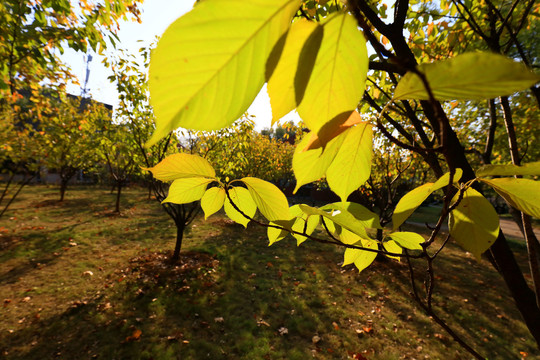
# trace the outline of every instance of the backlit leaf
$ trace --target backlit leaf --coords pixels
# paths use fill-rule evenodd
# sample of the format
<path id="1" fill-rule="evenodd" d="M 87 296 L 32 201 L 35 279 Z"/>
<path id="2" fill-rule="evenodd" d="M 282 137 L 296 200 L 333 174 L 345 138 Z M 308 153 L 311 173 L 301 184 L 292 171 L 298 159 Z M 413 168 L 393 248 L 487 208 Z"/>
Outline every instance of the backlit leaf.
<path id="1" fill-rule="evenodd" d="M 249 191 L 247 189 L 240 187 L 232 187 L 227 190 L 234 204 L 245 214 L 252 219 L 256 213 L 257 207 L 251 196 Z M 225 212 L 230 219 L 246 227 L 250 220 L 248 219 L 235 209 L 227 197 L 226 196 L 224 204 L 224 208 Z"/>
<path id="2" fill-rule="evenodd" d="M 307 214 L 303 212 L 299 205 L 295 205 L 291 208 L 291 212 L 296 218 L 292 226 L 292 230 L 299 232 L 302 232 L 308 235 L 311 235 L 318 225 L 320 221 L 320 216 Z M 307 237 L 302 235 L 296 234 L 292 234 L 297 240 L 297 245 L 299 245 L 307 239 Z"/>
<path id="3" fill-rule="evenodd" d="M 201 199 L 201 207 L 205 215 L 205 220 L 207 218 L 221 209 L 224 203 L 226 195 L 224 189 L 219 187 L 212 187 L 206 191 Z"/>
<path id="4" fill-rule="evenodd" d="M 289 233 L 289 232 L 285 230 L 272 227 L 268 227 L 267 230 L 267 236 L 269 240 L 269 246 L 276 242 L 281 240 L 285 238 Z M 269 225 L 277 225 L 275 226 L 279 225 L 270 221 Z"/>
<path id="5" fill-rule="evenodd" d="M 355 110 L 363 95 L 368 68 L 368 60 L 367 49 L 364 35 L 358 30 L 356 19 L 349 13 L 338 13 L 328 18 L 323 24 L 324 35 L 320 47 L 304 96 L 297 110 L 301 118 L 312 131 L 318 131 L 324 124 L 342 113 L 351 113 Z"/>
<path id="6" fill-rule="evenodd" d="M 527 163 L 520 166 L 515 165 L 511 164 L 505 165 L 487 165 L 480 168 L 476 173 L 477 177 L 496 176 L 502 176 L 525 175 L 531 175 L 536 176 L 540 175 L 540 162 L 534 162 L 532 163 Z"/>
<path id="7" fill-rule="evenodd" d="M 388 241 L 383 242 L 384 249 L 388 252 L 398 254 L 402 254 L 403 250 L 402 247 L 392 240 Z M 400 260 L 400 256 L 385 255 L 388 257 L 394 259 Z"/>
<path id="8" fill-rule="evenodd" d="M 421 245 L 425 241 L 423 237 L 417 233 L 411 232 L 393 232 L 395 233 L 388 234 L 387 237 L 392 239 L 398 244 L 402 247 L 407 249 L 414 250 L 423 250 Z"/>
<path id="9" fill-rule="evenodd" d="M 352 249 L 348 248 L 345 250 L 343 266 L 354 263 L 360 272 L 372 263 L 375 259 L 377 255 L 376 252 L 360 250 L 361 249 Z M 368 240 L 362 240 L 356 245 L 361 245 L 362 247 L 377 250 L 378 246 L 376 241 Z"/>
<path id="10" fill-rule="evenodd" d="M 206 0 L 197 4 L 194 9 L 177 20 L 166 30 L 151 57 L 149 82 L 151 94 L 151 102 L 156 115 L 156 130 L 148 144 L 152 145 L 172 130 L 179 127 L 201 130 L 214 130 L 228 126 L 245 112 L 260 90 L 265 80 L 266 62 L 273 48 L 289 27 L 292 18 L 300 6 L 300 0 Z"/>
<path id="11" fill-rule="evenodd" d="M 473 52 L 463 54 L 447 60 L 421 64 L 417 67 L 418 71 L 424 74 L 436 100 L 480 100 L 509 95 L 528 88 L 540 80 L 540 76 L 532 72 L 524 65 L 504 56 L 487 52 Z M 410 99 L 425 100 L 430 98 L 420 77 L 412 72 L 407 72 L 395 88 L 394 100 Z"/>
<path id="12" fill-rule="evenodd" d="M 406 219 L 426 200 L 431 193 L 448 185 L 450 178 L 450 173 L 446 173 L 434 183 L 426 183 L 412 190 L 401 198 L 396 206 L 396 207 L 392 216 L 393 229 L 395 230 L 401 226 Z M 458 182 L 462 175 L 462 169 L 456 169 L 453 180 L 454 183 Z"/>
<path id="13" fill-rule="evenodd" d="M 372 150 L 373 146 L 372 137 L 372 126 L 367 123 L 361 123 L 347 130 L 346 137 L 333 161 L 326 172 L 326 177 L 331 190 L 339 196 L 345 202 L 348 196 L 366 182 L 369 177 L 371 172 Z"/>
<path id="14" fill-rule="evenodd" d="M 215 172 L 213 168 L 207 160 L 199 156 L 189 154 L 179 153 L 168 156 L 152 168 L 144 168 L 144 170 L 150 171 L 155 178 L 164 182 L 182 178 L 197 177 L 202 177 L 215 178 Z"/>
<path id="15" fill-rule="evenodd" d="M 450 235 L 455 239 L 462 248 L 471 253 L 478 259 L 482 253 L 486 251 L 496 240 L 499 232 L 499 218 L 495 210 L 489 201 L 478 192 L 472 188 L 468 188 L 464 193 L 462 199 L 456 208 L 450 213 L 448 222 Z M 456 194 L 452 202 L 457 201 L 459 194 Z"/>
<path id="16" fill-rule="evenodd" d="M 492 180 L 484 179 L 479 180 L 489 185 L 507 201 L 513 207 L 527 214 L 540 219 L 540 182 L 528 179 L 512 178 L 497 178 Z"/>
<path id="17" fill-rule="evenodd" d="M 295 192 L 303 185 L 320 179 L 325 176 L 327 170 L 337 154 L 341 145 L 345 139 L 346 135 L 347 134 L 343 133 L 330 141 L 325 148 L 319 148 L 312 150 L 302 151 L 310 141 L 309 134 L 305 136 L 297 146 L 294 153 L 292 162 L 294 174 L 296 179 L 296 185 Z"/>
<path id="18" fill-rule="evenodd" d="M 255 202 L 259 210 L 269 221 L 282 220 L 287 220 L 290 218 L 288 201 L 286 197 L 276 186 L 269 182 L 253 177 L 246 177 L 241 179 L 246 185 L 252 198 Z"/>
<path id="19" fill-rule="evenodd" d="M 163 200 L 163 203 L 167 203 L 184 204 L 193 202 L 201 199 L 205 193 L 207 186 L 214 180 L 201 177 L 191 177 L 189 178 L 183 178 L 174 180 L 169 188 L 169 192 L 167 198 Z"/>
<path id="20" fill-rule="evenodd" d="M 268 82 L 267 89 L 270 100 L 272 111 L 272 125 L 291 111 L 295 109 L 302 99 L 313 65 L 308 63 L 310 59 L 315 59 L 319 48 L 322 37 L 322 27 L 316 22 L 300 19 L 293 23 L 288 33 L 283 50 L 278 59 L 274 51 L 268 61 L 267 67 L 274 68 Z M 277 66 L 271 64 L 277 62 Z M 298 66 L 300 62 L 303 66 Z"/>
<path id="21" fill-rule="evenodd" d="M 304 151 L 325 147 L 327 143 L 354 125 L 359 124 L 362 120 L 360 115 L 357 111 L 353 111 L 349 116 L 339 116 L 331 121 L 322 126 L 318 132 L 310 132 L 311 136 L 308 138 L 310 139 L 302 151 Z M 347 115 L 346 113 L 343 115 Z"/>

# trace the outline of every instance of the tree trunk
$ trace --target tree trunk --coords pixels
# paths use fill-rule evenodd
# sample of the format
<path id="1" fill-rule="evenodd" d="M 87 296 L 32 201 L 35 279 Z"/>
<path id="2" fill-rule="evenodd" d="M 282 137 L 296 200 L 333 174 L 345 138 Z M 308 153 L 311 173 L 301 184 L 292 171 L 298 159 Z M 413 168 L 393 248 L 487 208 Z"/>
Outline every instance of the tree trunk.
<path id="1" fill-rule="evenodd" d="M 172 262 L 175 263 L 179 260 L 179 257 L 182 244 L 184 231 L 185 227 L 185 223 L 181 222 L 177 222 L 176 224 L 177 232 L 175 248 L 173 255 L 171 259 Z"/>
<path id="2" fill-rule="evenodd" d="M 60 202 L 62 202 L 64 201 L 65 191 L 66 191 L 69 179 L 65 179 L 63 178 L 61 179 L 60 190 Z"/>
<path id="3" fill-rule="evenodd" d="M 119 213 L 120 211 L 120 201 L 121 195 L 122 185 L 120 182 L 116 184 L 117 191 L 116 202 L 115 208 L 115 212 Z"/>

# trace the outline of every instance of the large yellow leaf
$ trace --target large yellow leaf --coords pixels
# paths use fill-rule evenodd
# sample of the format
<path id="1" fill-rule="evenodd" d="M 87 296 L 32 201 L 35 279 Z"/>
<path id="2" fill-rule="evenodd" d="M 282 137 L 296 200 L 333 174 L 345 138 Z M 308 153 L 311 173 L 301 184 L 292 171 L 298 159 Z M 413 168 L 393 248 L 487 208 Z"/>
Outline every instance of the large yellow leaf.
<path id="1" fill-rule="evenodd" d="M 256 205 L 247 189 L 240 187 L 233 187 L 228 189 L 229 194 L 234 204 L 245 214 L 252 219 L 254 217 L 257 209 Z M 224 203 L 224 208 L 225 212 L 230 219 L 246 227 L 249 222 L 249 220 L 236 210 L 231 203 L 227 197 Z"/>
<path id="2" fill-rule="evenodd" d="M 368 59 L 366 43 L 363 34 L 358 30 L 355 18 L 347 13 L 338 13 L 327 20 L 323 25 L 324 34 L 316 60 L 304 95 L 300 104 L 297 108 L 299 115 L 312 131 L 317 131 L 327 122 L 344 113 L 352 113 L 356 108 L 363 95 L 368 68 Z"/>
<path id="3" fill-rule="evenodd" d="M 294 221 L 291 227 L 292 230 L 305 233 L 308 235 L 311 235 L 318 225 L 320 221 L 320 216 L 318 215 L 306 214 L 299 205 L 295 205 L 290 208 L 291 215 L 295 217 Z M 298 246 L 308 238 L 302 235 L 296 234 L 292 234 L 297 241 Z"/>
<path id="4" fill-rule="evenodd" d="M 417 233 L 411 232 L 393 232 L 395 233 L 388 234 L 387 237 L 393 239 L 400 246 L 407 249 L 414 250 L 423 250 L 421 245 L 425 241 L 423 237 Z"/>
<path id="5" fill-rule="evenodd" d="M 417 68 L 419 72 L 424 74 L 434 96 L 438 100 L 478 100 L 489 99 L 501 96 L 510 95 L 518 91 L 525 90 L 540 80 L 540 76 L 532 72 L 524 65 L 501 55 L 487 52 L 475 52 L 462 54 L 450 59 L 431 63 L 420 64 Z M 411 99 L 428 100 L 429 96 L 423 82 L 419 76 L 412 72 L 407 72 L 395 88 L 394 100 Z"/>
<path id="6" fill-rule="evenodd" d="M 283 193 L 274 185 L 266 181 L 252 177 L 245 177 L 240 180 L 245 183 L 252 198 L 260 211 L 269 221 L 284 220 L 290 219 L 288 200 Z"/>
<path id="7" fill-rule="evenodd" d="M 536 176 L 540 175 L 540 162 L 533 162 L 531 163 L 527 163 L 520 166 L 515 165 L 511 164 L 505 165 L 487 165 L 480 168 L 476 173 L 477 177 L 496 176 L 502 176 L 525 175 L 531 175 Z"/>
<path id="8" fill-rule="evenodd" d="M 288 33 L 282 53 L 279 54 L 279 60 L 273 53 L 268 61 L 268 67 L 273 68 L 272 63 L 277 63 L 270 76 L 268 80 L 267 90 L 270 100 L 272 111 L 272 125 L 291 111 L 295 109 L 300 102 L 304 94 L 313 65 L 309 63 L 310 58 L 313 61 L 316 57 L 322 37 L 322 27 L 316 22 L 301 19 L 293 23 Z"/>
<path id="9" fill-rule="evenodd" d="M 325 148 L 321 147 L 311 150 L 303 151 L 307 146 L 310 141 L 310 137 L 308 133 L 296 147 L 293 157 L 292 165 L 296 181 L 296 185 L 295 192 L 303 185 L 320 179 L 325 176 L 327 170 L 337 154 L 341 145 L 345 139 L 347 133 L 342 133 L 330 141 Z"/>
<path id="10" fill-rule="evenodd" d="M 151 57 L 149 85 L 151 94 L 151 101 L 156 117 L 156 130 L 148 144 L 152 145 L 172 130 L 179 127 L 201 130 L 213 130 L 225 127 L 237 119 L 245 112 L 260 90 L 265 80 L 266 61 L 273 48 L 289 27 L 292 18 L 300 6 L 300 0 L 206 0 L 199 3 L 194 9 L 177 20 L 165 31 Z"/>
<path id="11" fill-rule="evenodd" d="M 177 154 L 174 154 L 167 157 L 155 166 L 151 168 L 144 168 L 152 173 L 155 178 L 163 182 L 182 178 L 195 177 L 202 177 L 215 178 L 215 172 L 213 168 L 207 160 L 199 156 L 188 154 L 181 153 Z"/>
<path id="12" fill-rule="evenodd" d="M 446 173 L 434 183 L 426 183 L 410 191 L 401 198 L 395 208 L 392 217 L 393 228 L 394 230 L 398 229 L 409 216 L 426 200 L 431 193 L 448 185 L 450 178 L 450 173 Z M 462 177 L 462 170 L 457 168 L 453 180 L 454 184 Z"/>
<path id="13" fill-rule="evenodd" d="M 528 179 L 508 178 L 498 178 L 490 180 L 484 178 L 479 180 L 491 186 L 512 206 L 527 214 L 540 219 L 540 182 Z"/>
<path id="14" fill-rule="evenodd" d="M 346 137 L 333 161 L 326 171 L 326 177 L 331 190 L 339 196 L 342 201 L 346 201 L 348 196 L 366 182 L 369 177 L 371 172 L 372 150 L 372 126 L 366 123 L 361 123 L 349 129 L 348 128 Z"/>
<path id="15" fill-rule="evenodd" d="M 499 218 L 495 210 L 489 201 L 478 192 L 472 188 L 468 188 L 464 193 L 462 199 L 456 208 L 450 213 L 448 222 L 450 235 L 457 241 L 460 246 L 471 253 L 478 259 L 482 253 L 486 251 L 496 240 L 499 232 Z M 456 194 L 453 200 L 454 203 L 460 194 Z"/>
<path id="16" fill-rule="evenodd" d="M 183 178 L 174 180 L 169 189 L 168 197 L 162 202 L 167 203 L 184 204 L 193 202 L 201 199 L 204 194 L 209 183 L 214 180 L 201 177 L 192 177 L 188 178 Z"/>
<path id="17" fill-rule="evenodd" d="M 212 187 L 205 192 L 201 199 L 201 207 L 205 215 L 205 220 L 211 215 L 215 213 L 221 209 L 223 205 L 225 200 L 226 194 L 224 189 L 219 187 Z"/>

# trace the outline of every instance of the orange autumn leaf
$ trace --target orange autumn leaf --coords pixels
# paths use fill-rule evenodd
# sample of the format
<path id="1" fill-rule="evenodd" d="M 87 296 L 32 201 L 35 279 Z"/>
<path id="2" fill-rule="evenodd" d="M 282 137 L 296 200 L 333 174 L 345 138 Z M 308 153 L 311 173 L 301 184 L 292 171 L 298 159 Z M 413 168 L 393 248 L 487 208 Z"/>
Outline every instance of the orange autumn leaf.
<path id="1" fill-rule="evenodd" d="M 313 132 L 310 139 L 303 150 L 303 152 L 321 147 L 325 147 L 330 141 L 351 127 L 363 121 L 360 115 L 356 110 L 351 113 L 342 113 L 323 126 L 317 133 Z"/>

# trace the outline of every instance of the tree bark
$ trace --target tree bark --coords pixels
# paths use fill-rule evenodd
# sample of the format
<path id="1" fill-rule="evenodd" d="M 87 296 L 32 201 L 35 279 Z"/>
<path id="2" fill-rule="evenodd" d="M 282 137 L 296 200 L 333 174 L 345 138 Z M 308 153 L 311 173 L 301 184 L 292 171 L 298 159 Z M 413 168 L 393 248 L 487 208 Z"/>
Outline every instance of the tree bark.
<path id="1" fill-rule="evenodd" d="M 119 213 L 120 211 L 120 200 L 121 196 L 122 184 L 121 183 L 117 183 L 116 188 L 117 188 L 117 192 L 115 208 L 115 212 Z"/>
<path id="2" fill-rule="evenodd" d="M 184 231 L 186 226 L 184 222 L 176 222 L 177 234 L 175 247 L 173 255 L 171 259 L 172 262 L 175 263 L 179 260 L 179 257 L 182 245 Z"/>

